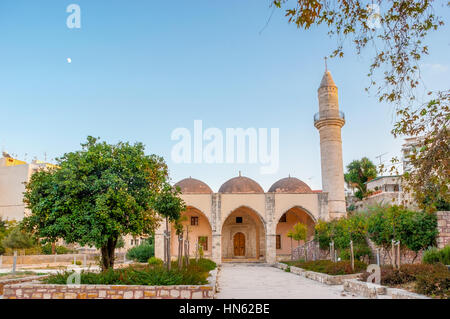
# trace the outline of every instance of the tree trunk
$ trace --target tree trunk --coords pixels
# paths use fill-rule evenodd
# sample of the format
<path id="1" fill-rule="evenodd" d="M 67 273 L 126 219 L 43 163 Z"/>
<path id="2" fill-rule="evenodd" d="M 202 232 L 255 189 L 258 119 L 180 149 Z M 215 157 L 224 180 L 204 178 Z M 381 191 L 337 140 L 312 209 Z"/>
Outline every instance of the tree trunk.
<path id="1" fill-rule="evenodd" d="M 105 246 L 101 247 L 101 261 L 102 271 L 105 271 L 109 269 L 114 267 L 114 261 L 115 257 L 114 255 L 115 249 L 117 242 L 117 238 L 109 238 Z"/>
<path id="2" fill-rule="evenodd" d="M 166 216 L 166 227 L 167 243 L 166 247 L 167 255 L 167 262 L 166 266 L 167 270 L 170 270 L 171 268 L 171 254 L 170 249 L 171 251 L 170 238 L 171 240 L 170 235 L 168 219 Z"/>
<path id="3" fill-rule="evenodd" d="M 178 267 L 180 271 L 182 269 L 183 261 L 183 234 L 179 234 L 181 235 L 178 235 Z"/>

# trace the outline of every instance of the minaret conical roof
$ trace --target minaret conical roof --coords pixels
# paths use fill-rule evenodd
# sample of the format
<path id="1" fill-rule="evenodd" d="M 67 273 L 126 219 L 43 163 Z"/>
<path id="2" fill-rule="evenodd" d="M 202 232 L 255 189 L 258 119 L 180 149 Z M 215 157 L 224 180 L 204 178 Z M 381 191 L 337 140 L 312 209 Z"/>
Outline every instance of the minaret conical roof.
<path id="1" fill-rule="evenodd" d="M 336 85 L 333 79 L 330 71 L 328 69 L 324 74 L 320 84 L 320 87 L 318 88 L 327 87 L 336 87 Z"/>

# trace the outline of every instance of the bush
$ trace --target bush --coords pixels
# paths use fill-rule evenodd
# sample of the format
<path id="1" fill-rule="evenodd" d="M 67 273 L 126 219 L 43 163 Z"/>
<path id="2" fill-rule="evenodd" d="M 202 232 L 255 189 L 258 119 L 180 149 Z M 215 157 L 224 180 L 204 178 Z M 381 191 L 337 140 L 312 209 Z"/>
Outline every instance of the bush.
<path id="1" fill-rule="evenodd" d="M 151 265 L 155 266 L 159 266 L 163 265 L 164 261 L 160 259 L 153 256 L 148 259 L 148 264 Z"/>
<path id="2" fill-rule="evenodd" d="M 430 264 L 441 263 L 445 265 L 450 265 L 450 245 L 447 246 L 440 250 L 438 248 L 434 247 L 428 249 L 424 252 L 423 257 L 423 262 L 427 264 Z"/>
<path id="3" fill-rule="evenodd" d="M 72 262 L 72 264 L 81 265 L 82 265 L 82 262 L 78 260 L 76 262 Z"/>
<path id="4" fill-rule="evenodd" d="M 58 254 L 69 254 L 74 252 L 74 250 L 72 250 L 64 246 L 56 246 L 55 248 L 55 252 Z M 51 243 L 47 243 L 47 244 L 41 246 L 41 252 L 42 254 L 51 255 L 52 253 L 52 247 Z"/>
<path id="5" fill-rule="evenodd" d="M 415 282 L 414 291 L 421 294 L 432 296 L 436 296 L 445 298 L 449 298 L 450 272 L 445 265 L 438 263 L 434 264 L 402 264 L 399 270 L 395 269 L 391 266 L 381 266 L 381 284 L 389 286 L 403 285 L 408 283 Z M 364 272 L 361 278 L 362 281 L 366 281 L 370 273 Z"/>
<path id="6" fill-rule="evenodd" d="M 372 254 L 370 247 L 366 244 L 365 245 L 361 244 L 362 245 L 355 246 L 354 249 L 354 256 L 355 260 L 360 260 L 361 257 L 366 257 L 370 258 Z M 351 258 L 351 254 L 350 249 L 345 249 L 340 252 L 339 257 L 343 260 L 350 260 Z"/>
<path id="7" fill-rule="evenodd" d="M 145 241 L 144 243 L 132 248 L 127 251 L 126 258 L 130 260 L 133 260 L 139 262 L 144 262 L 142 263 L 148 262 L 149 258 L 153 256 L 154 256 L 154 248 L 153 244 L 149 244 Z"/>
<path id="8" fill-rule="evenodd" d="M 443 266 L 435 269 L 431 272 L 427 272 L 417 275 L 417 279 L 415 288 L 416 292 L 430 296 L 434 296 L 447 299 L 450 298 L 450 273 L 447 268 L 448 267 Z"/>
<path id="9" fill-rule="evenodd" d="M 315 261 L 306 261 L 284 262 L 289 265 L 297 267 L 312 271 L 317 272 L 323 273 L 331 275 L 341 275 L 357 273 L 364 271 L 367 267 L 367 264 L 357 260 L 355 260 L 355 271 L 352 270 L 350 261 L 345 261 L 333 262 L 330 260 L 319 260 Z"/>

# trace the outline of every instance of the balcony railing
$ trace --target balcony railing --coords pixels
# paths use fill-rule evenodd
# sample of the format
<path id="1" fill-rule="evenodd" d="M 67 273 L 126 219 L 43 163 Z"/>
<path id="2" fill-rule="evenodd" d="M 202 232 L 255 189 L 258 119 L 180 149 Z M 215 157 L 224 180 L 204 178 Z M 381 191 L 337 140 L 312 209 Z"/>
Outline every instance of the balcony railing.
<path id="1" fill-rule="evenodd" d="M 339 118 L 345 120 L 345 116 L 344 112 L 335 110 L 329 110 L 325 111 L 319 112 L 314 115 L 314 122 L 321 120 L 333 118 Z"/>

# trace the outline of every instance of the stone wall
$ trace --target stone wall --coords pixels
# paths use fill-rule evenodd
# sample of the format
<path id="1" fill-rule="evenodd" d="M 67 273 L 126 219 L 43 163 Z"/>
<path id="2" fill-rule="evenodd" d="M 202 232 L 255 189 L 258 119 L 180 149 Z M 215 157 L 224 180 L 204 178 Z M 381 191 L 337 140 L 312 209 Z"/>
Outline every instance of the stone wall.
<path id="1" fill-rule="evenodd" d="M 6 279 L 0 280 L 0 295 L 3 295 L 4 287 L 4 286 L 8 285 L 12 285 L 20 283 L 28 282 L 40 279 L 47 277 L 47 275 L 42 275 L 40 276 L 29 276 L 25 277 L 17 278 Z"/>
<path id="2" fill-rule="evenodd" d="M 439 236 L 437 240 L 437 244 L 439 248 L 442 248 L 446 246 L 446 245 L 450 245 L 450 211 L 442 211 L 435 213 L 437 214 L 438 224 Z"/>
<path id="3" fill-rule="evenodd" d="M 214 295 L 214 287 L 209 285 L 199 286 L 135 286 L 113 285 L 79 285 L 79 286 L 40 284 L 25 283 L 25 284 L 8 285 L 4 287 L 4 299 L 212 299 Z"/>
<path id="4" fill-rule="evenodd" d="M 33 265 L 40 264 L 63 263 L 73 263 L 75 257 L 77 261 L 84 262 L 84 256 L 86 256 L 86 261 L 92 263 L 96 261 L 96 257 L 100 254 L 66 254 L 44 255 L 21 255 L 17 256 L 17 265 Z M 12 265 L 13 261 L 13 256 L 5 256 L 1 256 L 2 260 L 2 265 Z M 124 253 L 116 253 L 115 255 L 116 259 L 116 263 L 122 261 L 124 257 Z"/>

